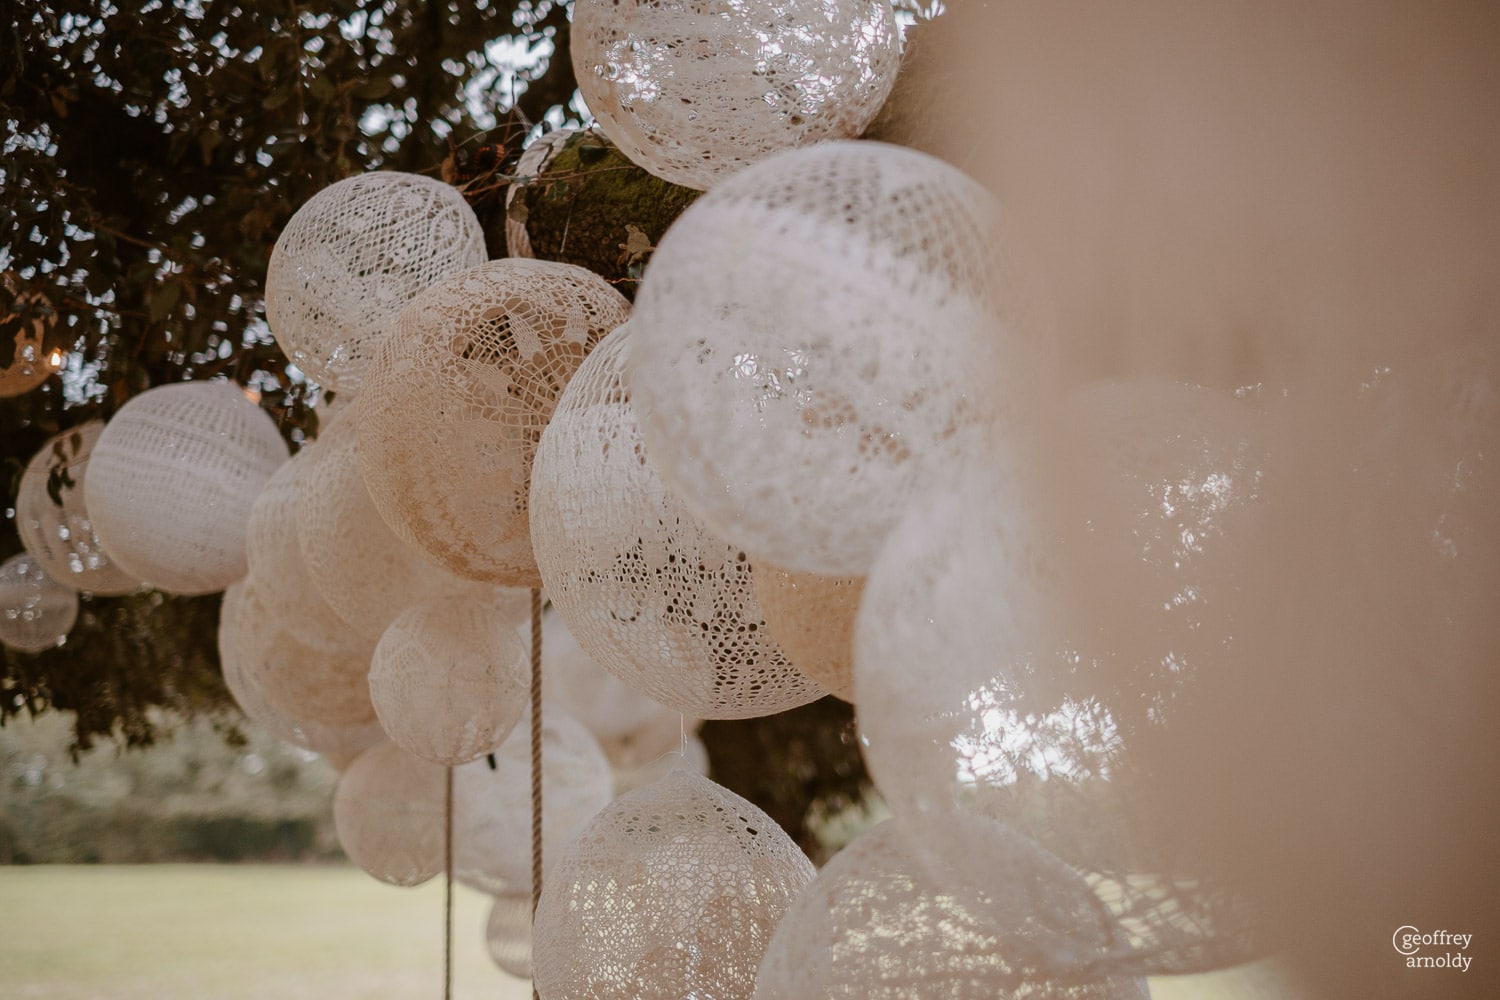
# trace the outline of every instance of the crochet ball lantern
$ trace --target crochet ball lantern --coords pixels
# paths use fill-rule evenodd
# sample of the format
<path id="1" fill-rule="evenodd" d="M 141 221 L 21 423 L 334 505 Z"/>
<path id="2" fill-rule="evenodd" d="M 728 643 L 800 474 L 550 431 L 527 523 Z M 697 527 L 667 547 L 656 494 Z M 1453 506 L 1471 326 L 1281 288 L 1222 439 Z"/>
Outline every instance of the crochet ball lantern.
<path id="1" fill-rule="evenodd" d="M 1016 407 L 1014 384 L 1039 382 L 1047 369 L 1023 282 L 997 242 L 999 210 L 985 191 L 953 167 L 922 153 L 874 142 L 834 142 L 777 155 L 744 170 L 694 203 L 662 239 L 638 292 L 627 380 L 639 414 L 645 448 L 669 488 L 716 534 L 759 559 L 786 569 L 840 576 L 861 575 L 919 484 L 951 461 L 957 432 Z"/>
<path id="2" fill-rule="evenodd" d="M 762 565 L 758 567 L 755 576 L 755 594 L 769 629 L 796 668 L 826 691 L 847 702 L 853 701 L 852 644 L 855 619 L 864 585 L 863 578 L 833 577 L 785 571 Z"/>
<path id="3" fill-rule="evenodd" d="M 877 114 L 893 84 L 900 61 L 900 35 L 890 0 L 695 0 L 671 5 L 635 0 L 578 0 L 574 8 L 571 47 L 574 70 L 583 98 L 602 129 L 634 162 L 667 181 L 702 190 L 772 152 L 827 139 L 857 137 Z"/>
<path id="4" fill-rule="evenodd" d="M 468 886 L 493 895 L 509 890 L 530 892 L 531 884 L 530 714 L 494 754 L 494 767 L 483 758 L 455 769 L 454 877 Z M 575 834 L 610 801 L 613 793 L 609 764 L 596 740 L 580 723 L 557 710 L 545 710 L 542 727 L 544 864 L 553 866 Z"/>
<path id="5" fill-rule="evenodd" d="M 502 745 L 520 719 L 527 704 L 528 652 L 512 623 L 504 621 L 492 604 L 468 598 L 441 598 L 408 608 L 390 624 L 376 648 L 369 675 L 370 699 L 390 739 L 408 752 L 437 764 L 456 765 L 481 757 Z"/>
<path id="6" fill-rule="evenodd" d="M 279 236 L 268 265 L 265 290 L 266 315 L 271 331 L 289 359 L 320 385 L 348 394 L 358 389 L 380 343 L 406 303 L 441 277 L 482 263 L 487 257 L 482 227 L 460 193 L 445 183 L 417 175 L 395 172 L 376 172 L 348 178 L 323 189 L 298 209 Z"/>
<path id="7" fill-rule="evenodd" d="M 542 439 L 533 476 L 532 519 L 534 549 L 552 602 L 586 654 L 620 680 L 674 710 L 701 718 L 728 719 L 767 715 L 813 701 L 823 693 L 792 667 L 767 631 L 753 593 L 751 564 L 745 554 L 710 534 L 664 486 L 643 450 L 631 398 L 622 383 L 624 355 L 634 338 L 632 323 L 607 337 L 587 359 L 567 389 Z"/>
<path id="8" fill-rule="evenodd" d="M 495 896 L 486 925 L 486 943 L 490 957 L 498 968 L 510 975 L 523 979 L 531 977 L 531 934 L 532 900 L 528 893 L 506 892 Z"/>
<path id="9" fill-rule="evenodd" d="M 392 532 L 375 507 L 362 474 L 357 449 L 360 443 L 359 425 L 353 414 L 345 414 L 323 431 L 304 474 L 308 487 L 299 491 L 297 532 L 309 576 L 333 611 L 370 642 L 377 642 L 399 613 L 415 603 L 443 596 L 489 597 L 495 590 L 452 576 Z"/>
<path id="10" fill-rule="evenodd" d="M 77 593 L 52 579 L 33 556 L 22 551 L 0 565 L 0 644 L 19 651 L 37 653 L 61 644 L 76 621 L 79 603 Z"/>
<path id="11" fill-rule="evenodd" d="M 726 1000 L 751 997 L 757 970 L 773 931 L 795 897 L 815 876 L 811 862 L 771 818 L 749 802 L 706 778 L 676 769 L 661 780 L 616 799 L 587 825 L 546 878 L 534 926 L 533 973 L 540 996 L 603 1000 L 708 996 Z"/>
<path id="12" fill-rule="evenodd" d="M 554 610 L 548 610 L 543 619 L 543 669 L 544 695 L 548 705 L 557 705 L 588 728 L 601 743 L 629 735 L 664 714 L 669 715 L 674 729 L 678 724 L 679 714 L 626 685 L 596 664 L 582 649 Z"/>
<path id="13" fill-rule="evenodd" d="M 527 507 L 530 474 L 537 441 L 563 389 L 593 345 L 628 317 L 629 301 L 599 277 L 577 266 L 549 261 L 501 259 L 445 279 L 415 299 L 401 315 L 378 360 L 356 415 L 361 422 L 359 452 L 371 497 L 389 526 L 459 576 L 515 587 L 541 586 L 532 552 Z"/>
<path id="14" fill-rule="evenodd" d="M 129 400 L 108 423 L 93 446 L 85 488 L 85 502 L 99 541 L 120 570 L 166 592 L 197 596 L 222 590 L 247 574 L 246 529 L 251 506 L 276 468 L 289 457 L 273 419 L 228 382 L 187 382 L 157 386 Z"/>
<path id="15" fill-rule="evenodd" d="M 340 776 L 333 799 L 334 824 L 340 846 L 356 866 L 380 881 L 399 886 L 417 886 L 444 870 L 446 773 L 443 767 L 411 756 L 392 743 L 381 743 L 363 752 Z"/>
<path id="16" fill-rule="evenodd" d="M 798 897 L 775 931 L 759 971 L 753 1000 L 904 1000 L 913 996 L 966 1000 L 1149 1000 L 1143 980 L 1121 979 L 1062 986 L 1032 972 L 1012 951 L 1014 945 L 954 897 L 933 888 L 911 855 L 897 822 L 889 820 L 860 837 L 834 857 Z M 1055 858 L 1037 867 L 1016 856 L 1016 873 L 1040 893 L 1049 890 L 1051 869 L 1064 868 Z"/>
<path id="17" fill-rule="evenodd" d="M 141 588 L 141 583 L 114 564 L 100 545 L 87 509 L 84 491 L 90 454 L 105 424 L 101 421 L 91 421 L 50 438 L 30 460 L 20 482 L 15 505 L 17 530 L 22 542 L 48 575 L 64 587 L 105 596 L 123 595 Z"/>

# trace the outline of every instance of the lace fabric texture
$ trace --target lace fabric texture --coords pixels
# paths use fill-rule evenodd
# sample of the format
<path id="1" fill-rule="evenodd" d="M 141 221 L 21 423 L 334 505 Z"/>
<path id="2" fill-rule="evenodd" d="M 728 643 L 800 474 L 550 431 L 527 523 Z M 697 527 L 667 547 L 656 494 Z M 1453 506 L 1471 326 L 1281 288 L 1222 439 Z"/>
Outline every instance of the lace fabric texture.
<path id="1" fill-rule="evenodd" d="M 446 768 L 409 755 L 391 742 L 382 742 L 361 753 L 338 779 L 333 802 L 335 830 L 341 847 L 356 866 L 380 881 L 399 886 L 418 886 L 444 870 Z"/>
<path id="2" fill-rule="evenodd" d="M 31 653 L 41 652 L 61 643 L 75 624 L 79 608 L 78 593 L 52 579 L 34 556 L 22 551 L 0 564 L 0 642 L 9 648 Z"/>
<path id="3" fill-rule="evenodd" d="M 481 225 L 459 192 L 448 184 L 418 175 L 382 170 L 344 179 L 318 192 L 296 212 L 281 233 L 271 255 L 266 276 L 265 303 L 268 325 L 288 358 L 319 384 L 348 395 L 358 390 L 380 343 L 407 302 L 444 275 L 480 264 L 487 258 Z"/>
<path id="4" fill-rule="evenodd" d="M 634 336 L 632 323 L 611 334 L 589 356 L 565 392 L 542 438 L 533 475 L 531 518 L 534 550 L 552 602 L 578 643 L 593 660 L 624 683 L 676 711 L 698 718 L 744 718 L 769 714 L 810 702 L 823 693 L 792 667 L 767 630 L 753 593 L 751 564 L 746 554 L 709 533 L 662 482 L 643 447 L 631 398 L 623 383 L 624 356 Z"/>
<path id="5" fill-rule="evenodd" d="M 769 629 L 796 668 L 826 691 L 847 702 L 853 702 L 853 631 L 864 581 L 857 577 L 834 577 L 785 571 L 762 565 L 755 572 L 755 594 Z"/>
<path id="6" fill-rule="evenodd" d="M 401 536 L 458 576 L 513 587 L 541 586 L 532 554 L 527 508 L 531 469 L 537 443 L 566 384 L 594 345 L 629 316 L 629 301 L 599 277 L 579 267 L 551 261 L 502 259 L 450 276 L 421 294 L 403 311 L 381 353 L 355 415 L 361 424 L 359 454 L 371 497 L 386 522 Z"/>
<path id="7" fill-rule="evenodd" d="M 751 163 L 777 151 L 830 139 L 857 137 L 877 114 L 894 81 L 900 62 L 900 34 L 889 0 L 693 0 L 668 5 L 641 0 L 577 0 L 570 41 L 573 66 L 583 98 L 605 134 L 635 163 L 667 181 L 704 190 Z"/>
<path id="8" fill-rule="evenodd" d="M 757 970 L 773 931 L 795 897 L 813 879 L 814 868 L 805 855 L 767 815 L 746 800 L 700 776 L 678 769 L 655 783 L 619 797 L 591 821 L 546 878 L 534 929 L 533 960 L 535 985 L 545 1000 L 583 998 L 616 1000 L 708 996 L 729 1000 L 751 997 Z"/>
<path id="9" fill-rule="evenodd" d="M 158 589 L 185 596 L 221 591 L 247 574 L 246 529 L 251 507 L 272 474 L 288 457 L 287 447 L 270 415 L 249 401 L 236 386 L 225 382 L 184 382 L 154 387 L 130 399 L 105 426 L 91 451 L 83 495 L 97 537 L 118 569 Z"/>

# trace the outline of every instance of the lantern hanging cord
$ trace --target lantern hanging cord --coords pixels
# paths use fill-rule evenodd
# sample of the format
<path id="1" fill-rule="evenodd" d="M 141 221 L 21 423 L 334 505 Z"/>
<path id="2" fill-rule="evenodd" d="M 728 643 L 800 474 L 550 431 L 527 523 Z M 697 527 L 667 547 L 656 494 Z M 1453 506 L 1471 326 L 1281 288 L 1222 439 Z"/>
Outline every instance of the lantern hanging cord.
<path id="1" fill-rule="evenodd" d="M 446 768 L 444 826 L 445 917 L 444 948 L 444 1000 L 452 1000 L 453 933 L 453 839 L 454 817 L 454 774 L 452 765 Z"/>
<path id="2" fill-rule="evenodd" d="M 531 710 L 530 731 L 532 824 L 531 829 L 532 879 L 532 915 L 533 929 L 542 888 L 543 851 L 542 832 L 543 801 L 542 778 L 542 598 L 540 589 L 531 589 L 531 684 L 530 688 Z M 538 1000 L 539 996 L 533 980 L 533 999 Z"/>

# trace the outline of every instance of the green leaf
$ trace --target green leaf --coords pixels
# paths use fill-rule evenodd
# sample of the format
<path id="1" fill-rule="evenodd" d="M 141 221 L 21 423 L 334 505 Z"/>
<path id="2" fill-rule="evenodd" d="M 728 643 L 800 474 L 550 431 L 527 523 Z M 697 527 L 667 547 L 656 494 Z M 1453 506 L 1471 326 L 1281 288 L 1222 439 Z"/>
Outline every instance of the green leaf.
<path id="1" fill-rule="evenodd" d="M 291 98 L 294 85 L 288 84 L 274 91 L 263 99 L 261 103 L 262 108 L 266 110 L 275 110 L 284 106 Z"/>
<path id="2" fill-rule="evenodd" d="M 150 319 L 154 322 L 163 320 L 173 310 L 180 298 L 182 289 L 180 284 L 176 282 L 158 287 L 151 297 L 149 312 Z"/>
<path id="3" fill-rule="evenodd" d="M 392 91 L 392 83 L 388 77 L 376 77 L 366 81 L 356 88 L 354 92 L 356 96 L 362 99 L 372 101 L 381 99 Z"/>

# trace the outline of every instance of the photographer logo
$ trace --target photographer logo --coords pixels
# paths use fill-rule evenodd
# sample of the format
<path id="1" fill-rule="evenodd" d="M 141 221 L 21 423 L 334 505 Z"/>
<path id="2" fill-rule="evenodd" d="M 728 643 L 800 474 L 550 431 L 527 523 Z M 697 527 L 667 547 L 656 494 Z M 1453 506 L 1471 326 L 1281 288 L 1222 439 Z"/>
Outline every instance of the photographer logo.
<path id="1" fill-rule="evenodd" d="M 1392 944 L 1397 953 L 1403 957 L 1408 968 L 1454 969 L 1467 972 L 1473 960 L 1466 952 L 1474 935 L 1456 933 L 1445 930 L 1422 931 L 1412 925 L 1404 925 L 1397 928 L 1392 937 Z"/>

